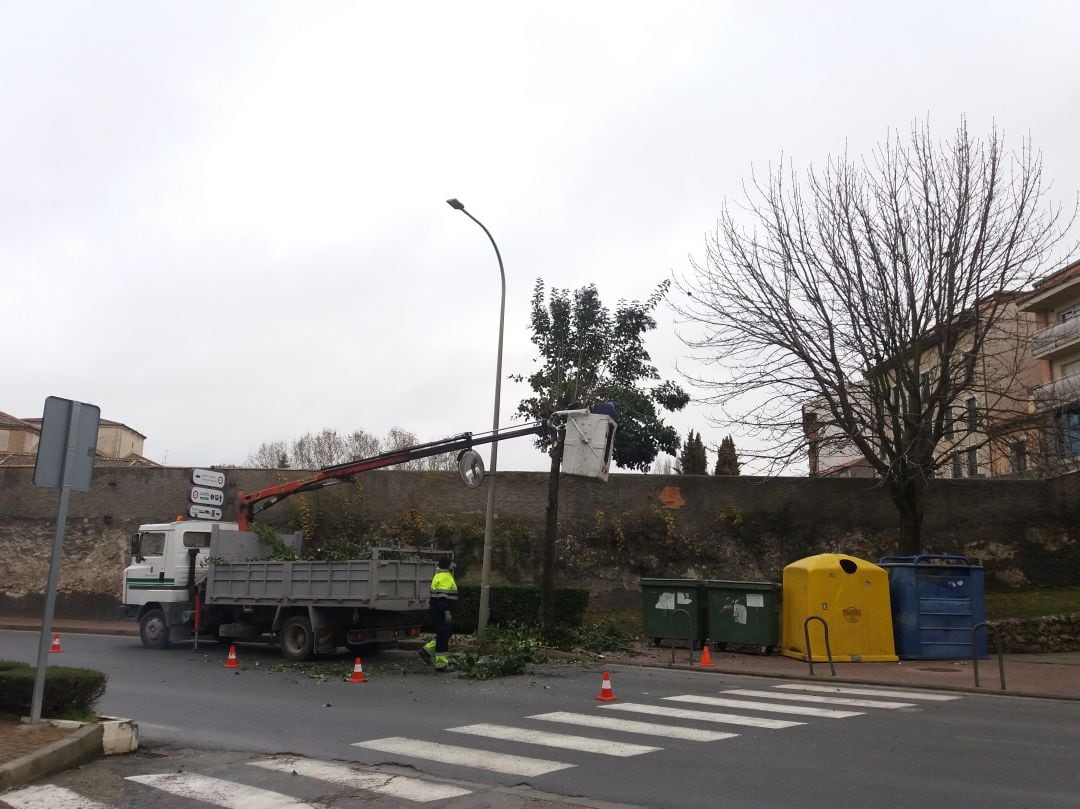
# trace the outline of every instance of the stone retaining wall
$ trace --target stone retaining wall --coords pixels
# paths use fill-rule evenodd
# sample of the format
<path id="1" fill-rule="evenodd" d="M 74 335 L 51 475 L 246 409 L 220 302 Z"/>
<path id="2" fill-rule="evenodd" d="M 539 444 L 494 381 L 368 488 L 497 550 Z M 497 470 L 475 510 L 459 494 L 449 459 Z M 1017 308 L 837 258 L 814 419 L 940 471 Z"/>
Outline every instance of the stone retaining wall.
<path id="1" fill-rule="evenodd" d="M 1006 619 L 991 622 L 1000 635 L 1004 653 L 1039 653 L 1080 651 L 1080 613 L 1036 618 Z M 991 651 L 996 653 L 994 634 L 990 633 L 988 640 Z"/>

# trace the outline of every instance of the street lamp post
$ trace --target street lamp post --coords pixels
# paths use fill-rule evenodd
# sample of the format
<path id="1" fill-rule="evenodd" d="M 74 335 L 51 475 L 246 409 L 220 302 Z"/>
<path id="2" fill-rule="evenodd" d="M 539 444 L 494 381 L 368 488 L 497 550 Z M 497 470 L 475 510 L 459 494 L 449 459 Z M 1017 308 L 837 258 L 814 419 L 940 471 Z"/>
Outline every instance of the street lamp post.
<path id="1" fill-rule="evenodd" d="M 498 261 L 501 283 L 501 292 L 494 402 L 493 424 L 492 431 L 494 439 L 491 444 L 490 461 L 490 476 L 488 484 L 481 577 L 481 588 L 477 631 L 482 632 L 486 627 L 489 616 L 491 559 L 492 552 L 493 524 L 498 447 L 504 322 L 506 286 L 503 262 L 497 244 L 489 231 L 482 223 L 466 210 L 464 204 L 455 198 L 446 201 L 453 209 L 461 211 L 479 226 L 491 241 Z"/>

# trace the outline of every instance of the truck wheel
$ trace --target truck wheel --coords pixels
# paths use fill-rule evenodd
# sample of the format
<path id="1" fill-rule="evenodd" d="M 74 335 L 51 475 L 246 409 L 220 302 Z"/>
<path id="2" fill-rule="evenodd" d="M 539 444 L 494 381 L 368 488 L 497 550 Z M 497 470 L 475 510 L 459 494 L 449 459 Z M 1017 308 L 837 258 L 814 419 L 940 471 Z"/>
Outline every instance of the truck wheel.
<path id="1" fill-rule="evenodd" d="M 297 616 L 289 617 L 283 625 L 279 635 L 279 642 L 281 651 L 286 660 L 301 662 L 307 660 L 312 656 L 314 648 L 314 634 L 307 616 Z"/>
<path id="2" fill-rule="evenodd" d="M 145 647 L 153 649 L 163 649 L 170 646 L 169 631 L 165 616 L 161 609 L 155 608 L 144 613 L 139 623 L 140 640 Z"/>

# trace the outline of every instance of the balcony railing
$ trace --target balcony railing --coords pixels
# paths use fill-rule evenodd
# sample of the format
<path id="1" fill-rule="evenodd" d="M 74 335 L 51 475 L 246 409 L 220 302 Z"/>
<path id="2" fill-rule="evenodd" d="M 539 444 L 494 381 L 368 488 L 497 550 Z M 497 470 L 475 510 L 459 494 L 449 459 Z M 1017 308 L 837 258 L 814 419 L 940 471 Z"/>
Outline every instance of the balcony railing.
<path id="1" fill-rule="evenodd" d="M 1035 387 L 1032 392 L 1036 405 L 1042 408 L 1059 407 L 1080 401 L 1080 373 L 1075 373 L 1054 380 L 1048 383 Z"/>
<path id="2" fill-rule="evenodd" d="M 1033 334 L 1030 339 L 1030 347 L 1032 355 L 1037 358 L 1041 358 L 1053 353 L 1057 350 L 1071 344 L 1080 339 L 1080 318 L 1073 318 L 1041 330 Z"/>

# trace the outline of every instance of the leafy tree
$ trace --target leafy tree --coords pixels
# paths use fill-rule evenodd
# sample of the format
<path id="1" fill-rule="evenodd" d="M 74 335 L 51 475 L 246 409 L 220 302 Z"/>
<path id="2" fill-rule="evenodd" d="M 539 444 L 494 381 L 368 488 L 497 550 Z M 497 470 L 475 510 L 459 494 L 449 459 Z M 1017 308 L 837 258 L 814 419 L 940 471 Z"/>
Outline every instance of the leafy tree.
<path id="1" fill-rule="evenodd" d="M 552 289 L 548 301 L 543 279 L 536 280 L 531 309 L 531 338 L 539 353 L 539 367 L 526 378 L 535 395 L 520 402 L 517 412 L 528 419 L 547 421 L 555 411 L 579 408 L 598 401 L 614 401 L 621 413 L 613 451 L 613 460 L 619 467 L 647 471 L 660 451 L 674 455 L 680 443 L 676 430 L 664 423 L 658 410 L 677 411 L 686 405 L 689 396 L 674 382 L 661 381 L 644 344 L 644 334 L 657 326 L 651 314 L 668 289 L 669 283 L 664 281 L 644 303 L 620 301 L 613 313 L 604 306 L 594 284 L 575 291 Z M 541 588 L 541 624 L 550 628 L 554 614 L 554 568 L 558 513 L 559 476 L 566 430 L 562 427 L 538 439 L 538 447 L 549 452 L 551 458 Z M 524 381 L 524 375 L 511 375 L 517 381 Z"/>
<path id="2" fill-rule="evenodd" d="M 740 466 L 734 442 L 730 435 L 722 440 L 718 453 L 717 461 L 713 474 L 718 476 L 722 475 L 729 476 L 740 474 Z"/>
<path id="3" fill-rule="evenodd" d="M 812 443 L 826 433 L 848 442 L 876 473 L 899 511 L 901 553 L 919 554 L 926 481 L 960 449 L 955 444 L 938 453 L 938 445 L 952 434 L 952 408 L 969 397 L 1014 416 L 1025 412 L 1026 386 L 1017 382 L 1018 358 L 1024 342 L 1016 332 L 1015 293 L 1049 265 L 1052 250 L 1067 231 L 1059 206 L 1047 205 L 1041 157 L 1028 140 L 1009 150 L 993 128 L 985 140 L 971 137 L 964 121 L 948 142 L 936 142 L 927 126 L 914 125 L 907 139 L 890 136 L 867 158 L 834 157 L 802 178 L 782 165 L 762 180 L 752 179 L 744 203 L 723 209 L 703 263 L 695 262 L 675 309 L 685 318 L 703 325 L 703 337 L 684 339 L 700 358 L 720 369 L 716 376 L 696 378 L 733 419 L 774 446 L 773 469 L 806 457 Z M 813 405 L 812 423 L 804 426 L 803 405 Z"/>
<path id="4" fill-rule="evenodd" d="M 686 475 L 708 475 L 708 462 L 705 447 L 699 433 L 690 430 L 679 457 L 680 473 Z"/>

